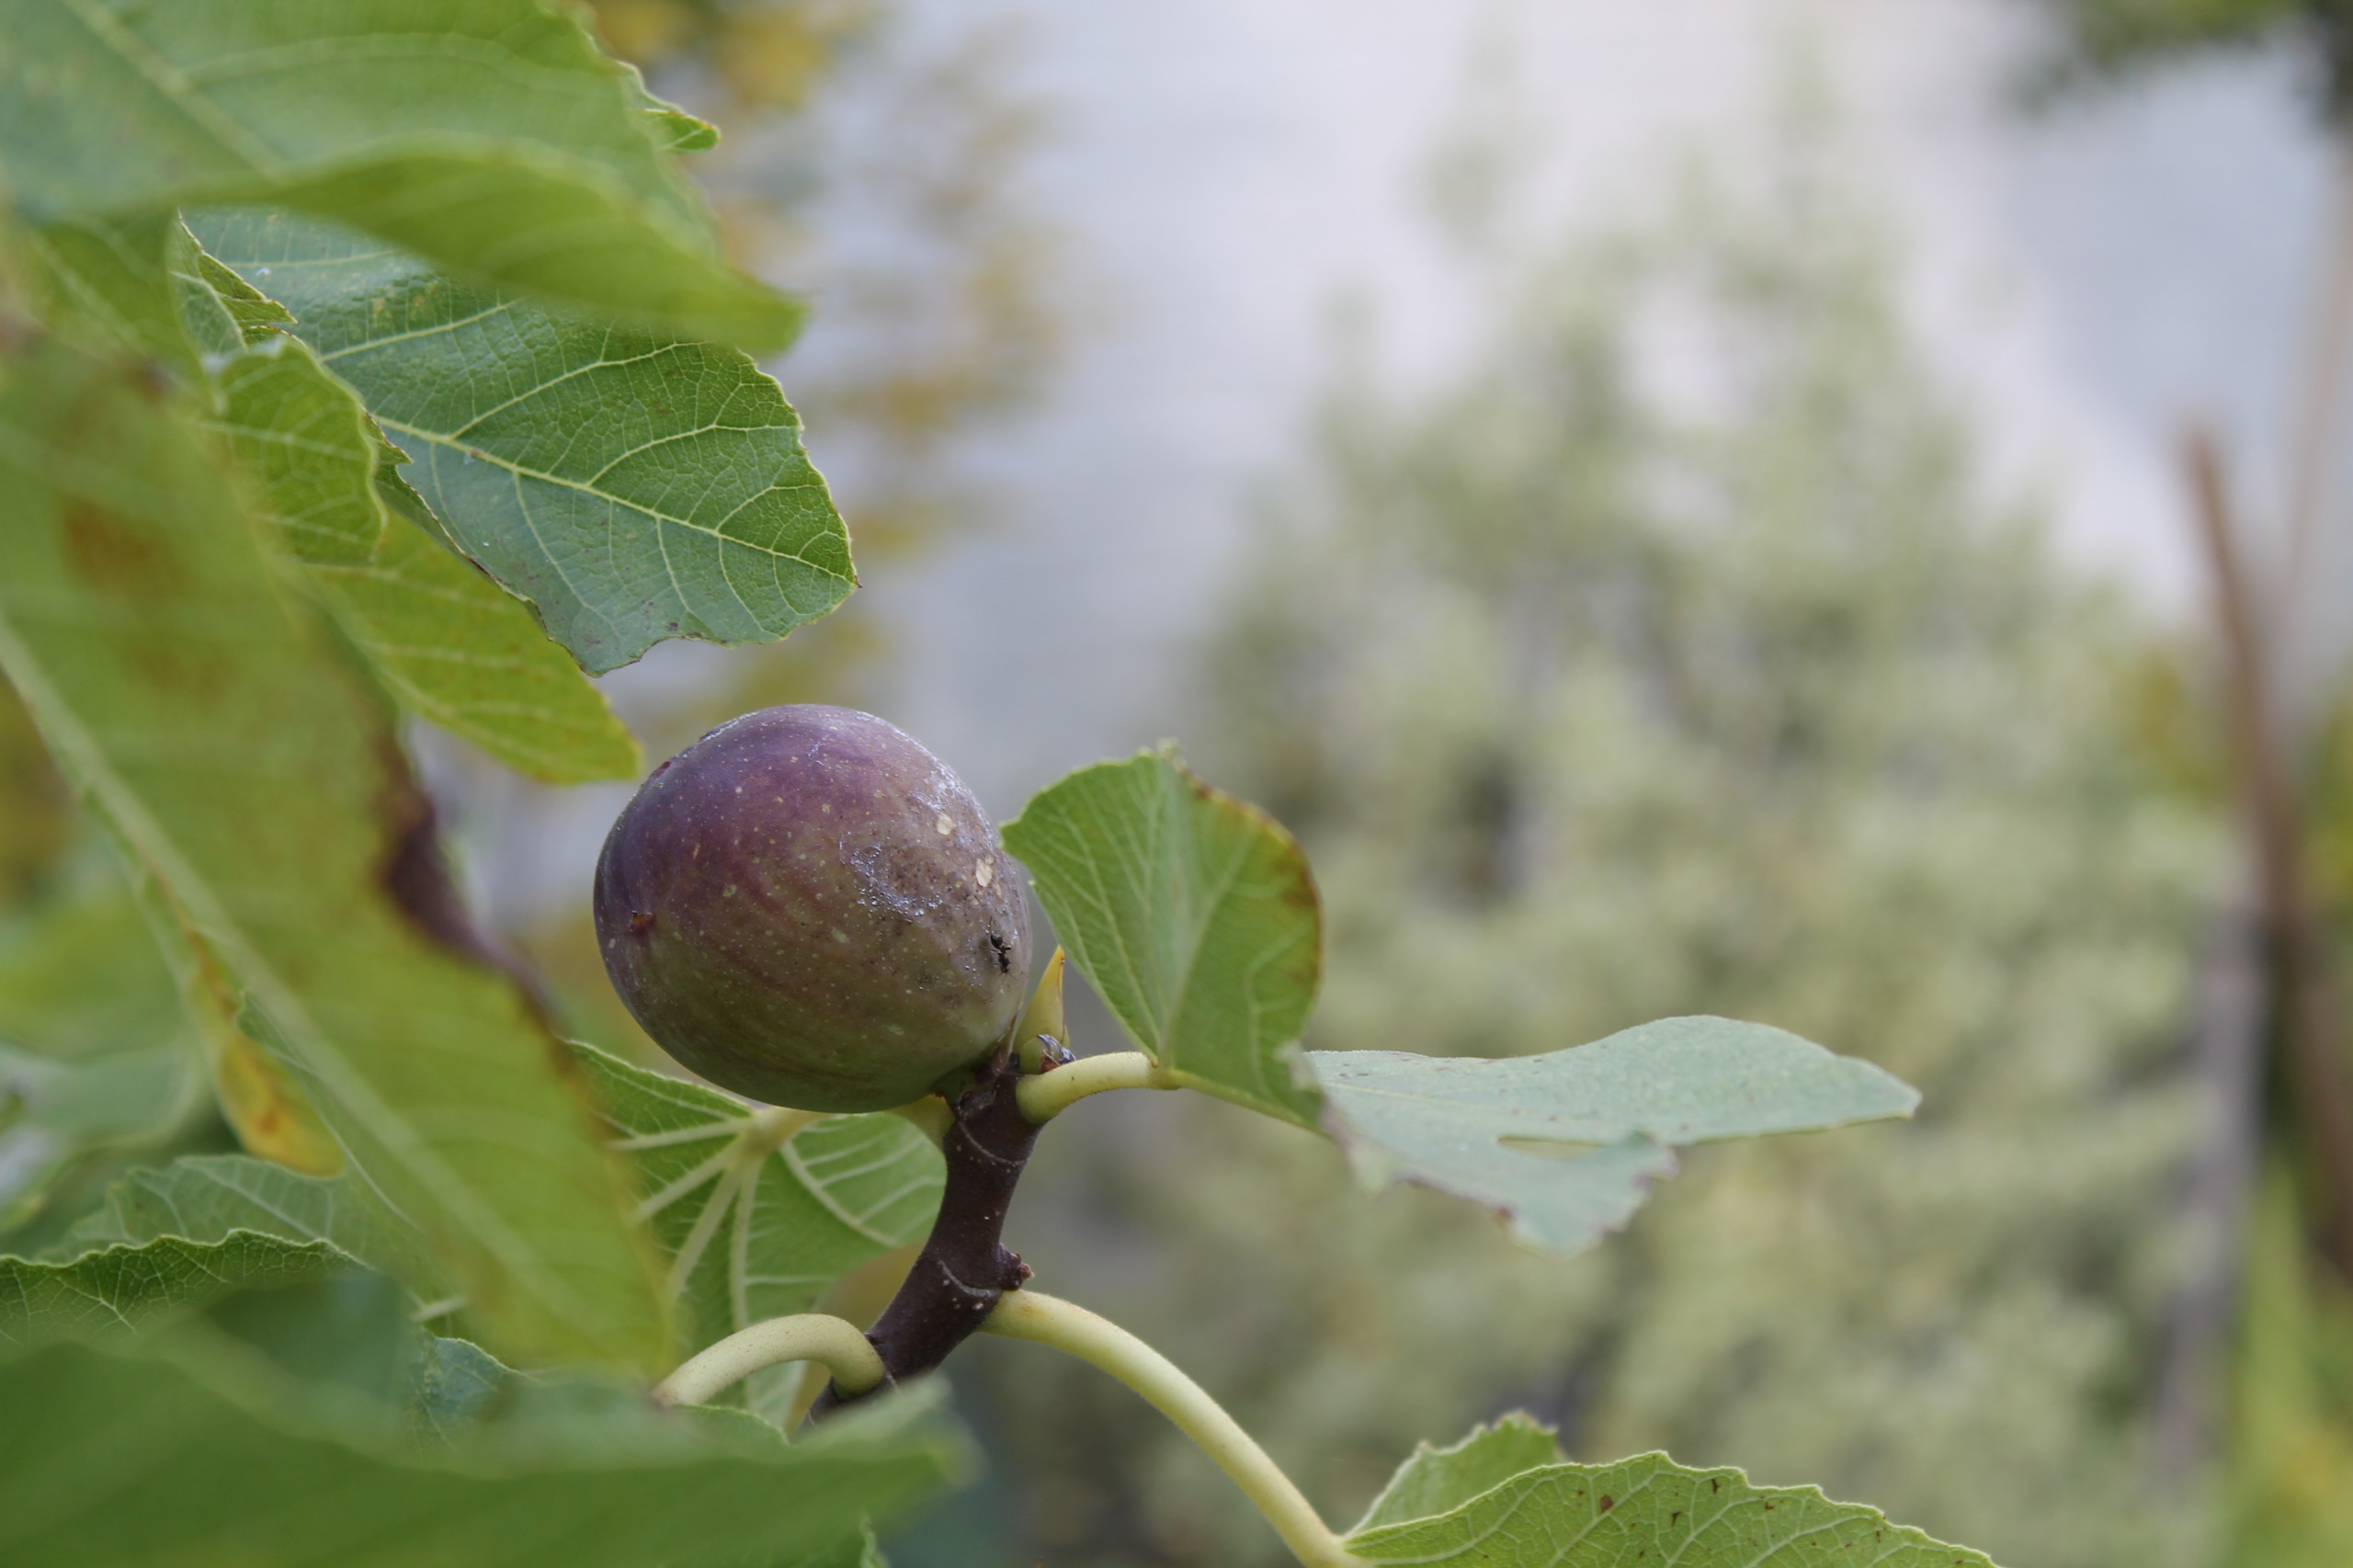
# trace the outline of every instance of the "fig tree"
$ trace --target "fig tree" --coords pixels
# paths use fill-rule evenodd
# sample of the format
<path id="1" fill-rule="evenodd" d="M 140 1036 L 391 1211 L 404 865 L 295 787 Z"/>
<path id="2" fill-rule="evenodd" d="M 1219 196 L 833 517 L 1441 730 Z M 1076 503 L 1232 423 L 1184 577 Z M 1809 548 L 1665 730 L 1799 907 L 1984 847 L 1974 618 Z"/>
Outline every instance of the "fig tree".
<path id="1" fill-rule="evenodd" d="M 828 1112 L 873 1111 L 909 1102 L 986 1055 L 1005 1037 L 1021 1005 L 1030 949 L 1025 896 L 976 798 L 953 772 L 898 728 L 867 712 L 800 704 L 754 712 L 720 726 L 654 771 L 613 825 L 597 865 L 594 907 L 603 961 L 619 994 L 644 1029 L 683 1064 L 718 1085 L 770 1103 Z"/>

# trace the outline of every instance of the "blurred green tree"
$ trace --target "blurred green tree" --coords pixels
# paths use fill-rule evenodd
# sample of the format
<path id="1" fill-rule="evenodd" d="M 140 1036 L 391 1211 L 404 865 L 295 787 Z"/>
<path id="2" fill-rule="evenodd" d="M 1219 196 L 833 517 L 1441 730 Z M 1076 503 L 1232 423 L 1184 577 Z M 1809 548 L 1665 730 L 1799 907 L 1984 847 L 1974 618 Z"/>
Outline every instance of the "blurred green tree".
<path id="1" fill-rule="evenodd" d="M 1368 363 L 1342 367 L 1309 478 L 1269 522 L 1239 602 L 1211 638 L 1208 756 L 1302 834 L 1332 911 L 1318 1047 L 1518 1055 L 1592 1038 L 1658 1013 L 1720 1012 L 1770 1020 L 1877 1060 L 1926 1091 L 1919 1127 L 1698 1154 L 1631 1235 L 1566 1265 L 1453 1228 L 1420 1192 L 1352 1208 L 1330 1151 L 1235 1119 L 1143 1108 L 1088 1153 L 1092 1179 L 1040 1184 L 1089 1197 L 1022 1244 L 1240 1399 L 1245 1420 L 1344 1517 L 1412 1432 L 1528 1404 L 1594 1454 L 1654 1447 L 1881 1498 L 2005 1560 L 2063 1568 L 2202 1562 L 2203 1494 L 2152 1488 L 2144 1445 L 2180 1234 L 2165 1219 L 2190 1135 L 2181 1026 L 2201 909 L 2222 858 L 2211 811 L 2149 766 L 2141 691 L 2170 667 L 2125 608 L 2055 560 L 2030 516 L 1982 495 L 1962 426 L 1897 319 L 1886 231 L 1798 145 L 1758 191 L 1691 181 L 1660 222 L 1567 245 L 1529 270 L 1472 366 L 1442 395 L 1390 400 Z M 995 1383 L 1038 1544 L 1066 1563 L 1248 1562 L 1254 1549 L 1207 1477 L 1116 1402 L 1029 1368 Z M 1120 1483 L 1097 1487 L 1056 1459 L 1117 1454 Z M 1186 1184 L 1151 1180 L 1163 1139 L 1192 1155 Z M 1109 1233 L 1181 1236 L 1163 1253 L 1113 1245 Z"/>

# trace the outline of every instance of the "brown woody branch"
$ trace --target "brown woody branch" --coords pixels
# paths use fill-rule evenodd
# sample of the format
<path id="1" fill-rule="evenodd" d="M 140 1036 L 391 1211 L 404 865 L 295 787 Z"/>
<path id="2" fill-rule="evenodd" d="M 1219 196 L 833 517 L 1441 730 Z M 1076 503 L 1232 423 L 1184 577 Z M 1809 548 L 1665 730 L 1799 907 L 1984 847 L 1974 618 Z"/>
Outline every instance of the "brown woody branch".
<path id="1" fill-rule="evenodd" d="M 1020 1071 L 1008 1051 L 1001 1051 L 977 1069 L 974 1083 L 952 1106 L 953 1120 L 942 1143 L 947 1179 L 936 1223 L 900 1290 L 867 1335 L 882 1359 L 886 1376 L 881 1388 L 934 1369 L 991 1314 L 1004 1292 L 1020 1287 L 1032 1271 L 1000 1242 L 1006 1212 L 1040 1129 L 1022 1116 L 1014 1091 Z M 813 1420 L 863 1395 L 846 1397 L 831 1385 L 811 1409 Z"/>
<path id="2" fill-rule="evenodd" d="M 2247 578 L 2216 444 L 2207 429 L 2194 425 L 2184 434 L 2183 455 L 2212 581 L 2229 711 L 2229 745 L 2254 856 L 2258 905 L 2269 960 L 2272 1028 L 2294 1128 L 2307 1155 L 2316 1195 L 2314 1244 L 2342 1275 L 2353 1280 L 2353 1086 L 2348 1085 L 2342 1043 L 2343 1012 L 2330 969 L 2323 928 L 2305 876 L 2302 808 L 2290 769 L 2289 745 L 2274 708 L 2275 685 L 2257 604 Z"/>

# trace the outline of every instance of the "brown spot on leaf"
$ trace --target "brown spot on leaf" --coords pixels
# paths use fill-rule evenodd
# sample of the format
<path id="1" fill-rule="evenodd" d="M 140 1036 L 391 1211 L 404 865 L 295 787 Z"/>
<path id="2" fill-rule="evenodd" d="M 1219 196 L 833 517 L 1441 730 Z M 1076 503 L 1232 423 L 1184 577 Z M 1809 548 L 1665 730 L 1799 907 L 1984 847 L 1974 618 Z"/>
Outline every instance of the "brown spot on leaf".
<path id="1" fill-rule="evenodd" d="M 1597 1512 L 1606 1514 L 1614 1507 L 1614 1499 L 1610 1494 L 1603 1494 L 1597 1498 Z"/>
<path id="2" fill-rule="evenodd" d="M 141 528 L 79 496 L 67 498 L 63 506 L 66 563 L 79 577 L 111 597 L 143 603 L 160 602 L 178 597 L 188 585 L 189 572 L 162 534 Z"/>

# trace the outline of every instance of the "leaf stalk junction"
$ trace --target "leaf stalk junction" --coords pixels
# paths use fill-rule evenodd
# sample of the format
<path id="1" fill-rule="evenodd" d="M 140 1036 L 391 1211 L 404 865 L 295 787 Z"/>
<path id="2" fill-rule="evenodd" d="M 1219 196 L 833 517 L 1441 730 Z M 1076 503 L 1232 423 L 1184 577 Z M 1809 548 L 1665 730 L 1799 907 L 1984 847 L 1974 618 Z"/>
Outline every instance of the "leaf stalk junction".
<path id="1" fill-rule="evenodd" d="M 863 1334 L 841 1318 L 813 1312 L 767 1320 L 719 1341 L 679 1366 L 654 1392 L 666 1404 L 706 1403 L 753 1372 L 790 1361 L 816 1361 L 833 1374 L 831 1383 L 811 1409 L 811 1419 L 936 1368 L 974 1331 L 1032 1341 L 1062 1350 L 1116 1377 L 1163 1413 L 1232 1478 L 1306 1568 L 1363 1568 L 1291 1482 L 1222 1406 L 1165 1358 L 1132 1334 L 1074 1304 L 1024 1288 L 1031 1270 L 1000 1241 L 1010 1200 L 1041 1124 L 1080 1098 L 1115 1088 L 1176 1088 L 1179 1082 L 1140 1052 L 1109 1052 L 1026 1074 L 1013 1051 L 1002 1051 L 982 1065 L 951 1108 L 939 1142 L 948 1170 L 938 1216 L 906 1279 L 871 1329 Z"/>
<path id="2" fill-rule="evenodd" d="M 1159 1066 L 1140 1051 L 1120 1051 L 1084 1057 L 1040 1074 L 1022 1077 L 1016 1085 L 1016 1095 L 1024 1117 L 1040 1125 L 1080 1099 L 1109 1089 L 1175 1089 L 1183 1086 L 1176 1074 Z"/>

